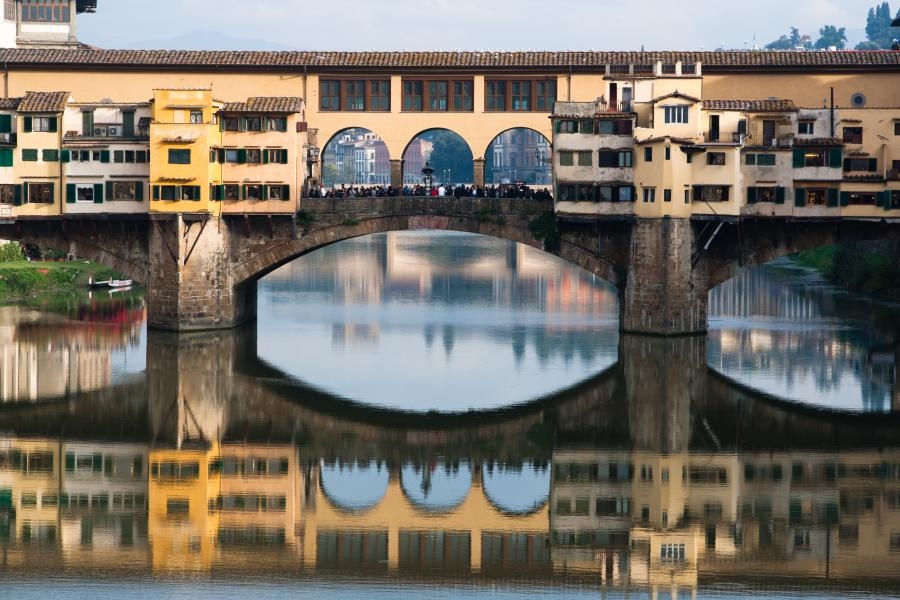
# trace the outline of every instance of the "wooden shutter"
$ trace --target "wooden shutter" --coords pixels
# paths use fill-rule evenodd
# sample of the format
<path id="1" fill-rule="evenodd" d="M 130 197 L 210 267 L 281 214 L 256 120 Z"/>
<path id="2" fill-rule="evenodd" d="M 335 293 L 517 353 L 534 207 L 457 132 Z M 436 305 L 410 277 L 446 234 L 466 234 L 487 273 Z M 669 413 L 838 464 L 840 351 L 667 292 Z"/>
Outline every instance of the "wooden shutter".
<path id="1" fill-rule="evenodd" d="M 288 164 L 289 157 L 288 156 L 289 150 L 287 149 L 283 149 L 280 153 L 280 164 Z"/>
<path id="2" fill-rule="evenodd" d="M 58 118 L 54 116 L 55 117 L 49 117 L 48 120 L 48 131 L 51 132 L 57 132 L 58 128 Z"/>
<path id="3" fill-rule="evenodd" d="M 877 172 L 877 159 L 875 158 L 870 158 L 868 159 L 867 170 L 870 172 Z"/>
<path id="4" fill-rule="evenodd" d="M 71 151 L 69 150 L 62 150 L 60 153 L 60 161 L 63 163 L 69 163 L 71 159 Z"/>
<path id="5" fill-rule="evenodd" d="M 105 185 L 106 189 L 105 196 L 105 201 L 111 201 L 115 200 L 114 193 L 114 185 L 113 181 L 107 181 Z"/>
<path id="6" fill-rule="evenodd" d="M 0 167 L 12 167 L 14 158 L 13 152 L 13 148 L 2 148 L 0 151 Z"/>
<path id="7" fill-rule="evenodd" d="M 747 187 L 747 204 L 755 204 L 757 201 L 757 187 Z"/>
<path id="8" fill-rule="evenodd" d="M 135 181 L 135 201 L 144 201 L 143 186 L 143 181 Z"/>
<path id="9" fill-rule="evenodd" d="M 116 163 L 124 163 L 124 151 L 122 150 L 115 150 L 113 153 L 113 161 Z"/>
<path id="10" fill-rule="evenodd" d="M 831 188 L 826 191 L 827 201 L 827 207 L 837 207 L 839 204 L 839 190 L 836 188 Z"/>
<path id="11" fill-rule="evenodd" d="M 66 204 L 74 204 L 76 201 L 76 185 L 71 183 L 66 185 Z"/>
<path id="12" fill-rule="evenodd" d="M 777 204 L 784 204 L 785 202 L 786 191 L 785 187 L 780 186 L 776 187 L 775 202 Z"/>
<path id="13" fill-rule="evenodd" d="M 135 111 L 131 110 L 122 110 L 123 120 L 122 137 L 131 138 L 135 136 Z"/>
<path id="14" fill-rule="evenodd" d="M 883 206 L 885 210 L 892 210 L 891 191 L 889 190 L 884 190 L 881 195 L 883 196 Z"/>
<path id="15" fill-rule="evenodd" d="M 245 148 L 237 149 L 237 164 L 247 164 L 247 151 Z"/>
<path id="16" fill-rule="evenodd" d="M 101 182 L 93 185 L 94 191 L 94 200 L 93 200 L 95 204 L 102 204 L 104 201 L 104 186 Z"/>
<path id="17" fill-rule="evenodd" d="M 793 148 L 793 168 L 801 168 L 805 167 L 805 150 L 802 148 Z"/>
<path id="18" fill-rule="evenodd" d="M 33 118 L 30 116 L 25 116 L 23 119 L 23 131 L 27 133 L 32 132 L 33 128 Z"/>
<path id="19" fill-rule="evenodd" d="M 152 199 L 155 200 L 159 200 L 160 198 L 160 186 L 158 185 L 153 185 L 152 188 Z"/>
<path id="20" fill-rule="evenodd" d="M 828 151 L 828 166 L 832 168 L 841 168 L 843 160 L 843 152 L 841 148 L 830 148 Z"/>
<path id="21" fill-rule="evenodd" d="M 269 149 L 262 149 L 261 152 L 262 163 L 267 165 L 270 161 L 269 153 Z"/>
<path id="22" fill-rule="evenodd" d="M 12 133 L 12 116 L 9 114 L 0 114 L 0 133 Z"/>
<path id="23" fill-rule="evenodd" d="M 289 201 L 290 199 L 290 185 L 286 184 L 285 183 L 282 187 L 282 200 L 285 201 Z"/>
<path id="24" fill-rule="evenodd" d="M 840 206 L 843 207 L 849 206 L 850 193 L 846 191 L 841 191 L 840 194 Z"/>
<path id="25" fill-rule="evenodd" d="M 101 150 L 100 153 L 100 162 L 103 163 L 109 163 L 110 161 L 110 151 L 108 150 Z"/>
<path id="26" fill-rule="evenodd" d="M 806 204 L 806 192 L 805 188 L 794 188 L 794 203 L 795 207 L 804 207 Z"/>

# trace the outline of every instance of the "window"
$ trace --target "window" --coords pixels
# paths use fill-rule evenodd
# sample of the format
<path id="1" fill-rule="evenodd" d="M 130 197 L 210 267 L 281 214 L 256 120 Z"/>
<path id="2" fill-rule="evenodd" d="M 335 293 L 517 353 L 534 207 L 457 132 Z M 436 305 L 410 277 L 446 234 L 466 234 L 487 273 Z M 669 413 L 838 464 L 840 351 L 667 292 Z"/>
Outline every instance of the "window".
<path id="1" fill-rule="evenodd" d="M 592 151 L 577 151 L 578 161 L 578 166 L 592 166 Z"/>
<path id="2" fill-rule="evenodd" d="M 579 133 L 584 134 L 592 134 L 594 130 L 593 121 L 591 120 L 579 120 Z"/>
<path id="3" fill-rule="evenodd" d="M 895 121 L 894 124 L 894 135 L 896 136 L 900 136 L 900 121 Z"/>
<path id="4" fill-rule="evenodd" d="M 282 116 L 268 116 L 264 118 L 266 132 L 267 131 L 287 132 L 287 118 Z"/>
<path id="5" fill-rule="evenodd" d="M 633 188 L 630 186 L 605 186 L 601 185 L 596 188 L 596 200 L 602 202 L 632 202 L 634 198 Z"/>
<path id="6" fill-rule="evenodd" d="M 748 187 L 747 194 L 747 199 L 748 203 L 774 203 L 783 204 L 785 198 L 784 187 Z"/>
<path id="7" fill-rule="evenodd" d="M 190 149 L 168 149 L 168 160 L 169 164 L 191 164 L 191 153 Z"/>
<path id="8" fill-rule="evenodd" d="M 534 106 L 536 111 L 552 111 L 556 98 L 556 81 L 535 81 L 535 87 Z"/>
<path id="9" fill-rule="evenodd" d="M 486 83 L 486 97 L 485 108 L 489 111 L 502 111 L 506 109 L 506 81 L 494 81 L 488 80 Z"/>
<path id="10" fill-rule="evenodd" d="M 814 131 L 815 121 L 798 121 L 798 135 L 813 135 Z"/>
<path id="11" fill-rule="evenodd" d="M 643 188 L 643 202 L 648 203 L 655 203 L 655 188 Z"/>
<path id="12" fill-rule="evenodd" d="M 618 119 L 618 120 L 603 119 L 599 121 L 598 128 L 598 133 L 601 135 L 631 135 L 633 131 L 633 125 L 631 120 Z"/>
<path id="13" fill-rule="evenodd" d="M 447 111 L 448 107 L 448 87 L 446 81 L 428 81 L 428 111 Z"/>
<path id="14" fill-rule="evenodd" d="M 264 151 L 263 162 L 266 162 L 280 164 L 288 164 L 288 149 L 277 149 L 271 148 Z"/>
<path id="15" fill-rule="evenodd" d="M 115 181 L 111 182 L 109 200 L 116 201 L 138 201 L 142 200 L 142 182 L 134 181 Z"/>
<path id="16" fill-rule="evenodd" d="M 473 81 L 454 81 L 453 84 L 452 110 L 457 111 L 473 111 Z"/>
<path id="17" fill-rule="evenodd" d="M 262 186 L 258 184 L 249 184 L 243 186 L 244 192 L 244 199 L 251 200 L 260 200 L 262 197 Z"/>
<path id="18" fill-rule="evenodd" d="M 340 81 L 332 80 L 320 80 L 320 110 L 325 111 L 337 111 L 341 110 L 340 93 Z"/>
<path id="19" fill-rule="evenodd" d="M 16 0 L 5 0 L 4 11 L 4 18 L 9 21 L 16 21 L 17 17 L 16 4 Z"/>
<path id="20" fill-rule="evenodd" d="M 774 166 L 776 163 L 776 155 L 772 153 L 765 153 L 761 154 L 746 154 L 745 161 L 747 165 L 764 166 Z"/>
<path id="21" fill-rule="evenodd" d="M 600 517 L 605 516 L 623 516 L 630 515 L 631 511 L 631 498 L 597 498 L 595 507 L 596 511 L 596 516 Z"/>
<path id="22" fill-rule="evenodd" d="M 271 200 L 288 200 L 288 185 L 267 185 L 266 188 L 267 194 L 267 198 Z"/>
<path id="23" fill-rule="evenodd" d="M 424 89 L 422 81 L 403 81 L 403 111 L 422 111 L 424 104 Z"/>
<path id="24" fill-rule="evenodd" d="M 671 158 L 671 150 L 670 146 L 666 145 L 665 148 L 664 156 L 664 160 L 669 161 Z"/>
<path id="25" fill-rule="evenodd" d="M 222 131 L 239 131 L 240 127 L 240 121 L 238 117 L 230 116 L 228 117 L 222 117 L 220 121 Z"/>
<path id="26" fill-rule="evenodd" d="M 258 164 L 262 162 L 261 150 L 259 149 L 248 148 L 246 151 L 246 162 L 249 164 Z"/>
<path id="27" fill-rule="evenodd" d="M 31 131 L 36 132 L 57 132 L 57 117 L 38 116 L 36 117 L 25 117 L 25 131 L 27 132 Z M 29 119 L 30 119 L 31 125 L 30 130 L 28 126 Z"/>
<path id="28" fill-rule="evenodd" d="M 192 124 L 203 124 L 203 110 L 190 110 L 189 115 L 189 122 Z"/>
<path id="29" fill-rule="evenodd" d="M 726 156 L 724 152 L 708 152 L 707 155 L 707 165 L 722 166 L 726 164 Z"/>
<path id="30" fill-rule="evenodd" d="M 686 560 L 685 555 L 685 544 L 663 543 L 665 544 L 661 544 L 660 559 L 664 562 L 682 562 Z"/>
<path id="31" fill-rule="evenodd" d="M 76 202 L 94 202 L 94 188 L 93 184 L 79 184 L 75 186 L 76 192 Z"/>
<path id="32" fill-rule="evenodd" d="M 676 106 L 664 106 L 664 122 L 668 124 L 672 123 L 679 124 L 684 124 L 688 123 L 689 106 L 685 105 L 680 105 Z"/>
<path id="33" fill-rule="evenodd" d="M 240 200 L 240 185 L 236 184 L 224 184 L 224 192 L 223 196 L 224 200 Z"/>
<path id="34" fill-rule="evenodd" d="M 176 201 L 181 200 L 189 200 L 196 201 L 201 200 L 201 195 L 200 186 L 157 185 L 153 187 L 153 199 L 156 200 Z"/>
<path id="35" fill-rule="evenodd" d="M 322 79 L 320 83 L 320 111 L 390 111 L 390 81 L 381 79 L 375 80 L 362 80 L 358 79 L 346 80 L 336 80 Z M 285 131 L 286 129 L 278 129 L 278 131 Z"/>
<path id="36" fill-rule="evenodd" d="M 249 116 L 241 118 L 241 129 L 249 131 L 262 131 L 262 118 L 259 116 Z"/>
<path id="37" fill-rule="evenodd" d="M 527 111 L 531 110 L 531 82 L 527 81 L 510 81 L 512 109 L 514 111 Z"/>
<path id="38" fill-rule="evenodd" d="M 17 186 L 13 184 L 0 184 L 0 204 L 9 205 L 16 204 L 15 200 L 17 193 Z"/>
<path id="39" fill-rule="evenodd" d="M 808 206 L 822 206 L 826 205 L 827 199 L 827 190 L 823 188 L 797 188 L 795 191 L 795 203 L 797 207 Z"/>
<path id="40" fill-rule="evenodd" d="M 863 144 L 863 127 L 843 127 L 843 140 L 845 143 L 858 144 Z"/>
<path id="41" fill-rule="evenodd" d="M 719 185 L 695 185 L 693 188 L 693 200 L 704 202 L 717 202 L 728 201 L 729 197 L 729 186 Z"/>
<path id="42" fill-rule="evenodd" d="M 38 160 L 38 149 L 22 149 L 22 160 L 31 162 Z"/>
<path id="43" fill-rule="evenodd" d="M 877 172 L 877 158 L 861 157 L 850 157 L 844 159 L 843 168 L 844 171 L 852 171 Z"/>
<path id="44" fill-rule="evenodd" d="M 21 15 L 22 21 L 29 22 L 41 22 L 64 23 L 70 21 L 70 5 L 69 0 L 22 0 L 22 11 Z"/>
<path id="45" fill-rule="evenodd" d="M 551 111 L 556 98 L 556 80 L 538 79 L 528 80 L 485 80 L 485 108 L 489 111 Z"/>
<path id="46" fill-rule="evenodd" d="M 344 96 L 343 110 L 348 111 L 365 111 L 365 80 L 349 80 L 343 82 Z"/>
<path id="47" fill-rule="evenodd" d="M 653 481 L 653 469 L 652 465 L 642 465 L 640 468 L 640 481 Z"/>
<path id="48" fill-rule="evenodd" d="M 578 129 L 578 122 L 573 120 L 561 120 L 557 122 L 557 133 L 575 133 Z"/>
<path id="49" fill-rule="evenodd" d="M 843 200 L 842 204 L 847 205 L 876 205 L 876 192 L 841 192 L 845 197 Z"/>
<path id="50" fill-rule="evenodd" d="M 800 166 L 811 167 L 821 167 L 826 165 L 826 153 L 824 149 L 805 149 L 803 152 L 803 164 Z"/>
<path id="51" fill-rule="evenodd" d="M 653 158 L 653 148 L 651 147 L 645 147 L 644 150 L 644 161 L 647 162 L 652 162 Z"/>
<path id="52" fill-rule="evenodd" d="M 59 150 L 55 149 L 44 149 L 42 152 L 42 160 L 46 162 L 59 162 Z"/>
<path id="53" fill-rule="evenodd" d="M 598 166 L 603 167 L 632 167 L 633 161 L 633 152 L 630 150 L 600 150 L 598 156 L 599 161 Z"/>
<path id="54" fill-rule="evenodd" d="M 369 82 L 369 95 L 368 110 L 375 111 L 385 112 L 390 110 L 390 80 L 374 80 Z"/>
<path id="55" fill-rule="evenodd" d="M 571 151 L 558 151 L 559 159 L 559 166 L 574 166 L 574 153 Z"/>
<path id="56" fill-rule="evenodd" d="M 672 198 L 672 190 L 667 188 L 668 189 L 664 189 L 664 202 L 671 202 Z"/>
<path id="57" fill-rule="evenodd" d="M 53 183 L 27 183 L 27 203 L 39 203 L 52 204 L 54 201 Z"/>

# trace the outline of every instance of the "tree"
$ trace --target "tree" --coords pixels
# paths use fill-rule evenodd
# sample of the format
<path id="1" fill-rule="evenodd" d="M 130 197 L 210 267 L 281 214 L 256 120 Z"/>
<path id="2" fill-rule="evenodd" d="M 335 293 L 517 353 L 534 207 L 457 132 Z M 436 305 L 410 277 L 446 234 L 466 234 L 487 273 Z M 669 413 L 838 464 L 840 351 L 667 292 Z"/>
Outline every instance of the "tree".
<path id="1" fill-rule="evenodd" d="M 798 28 L 791 26 L 789 35 L 783 35 L 776 40 L 766 45 L 765 48 L 771 50 L 790 50 L 800 48 L 810 48 L 813 43 L 809 35 L 801 35 Z"/>
<path id="2" fill-rule="evenodd" d="M 892 40 L 891 13 L 889 4 L 885 1 L 869 10 L 865 29 L 868 41 L 858 44 L 856 49 L 890 49 Z"/>
<path id="3" fill-rule="evenodd" d="M 832 46 L 842 50 L 845 47 L 846 37 L 846 28 L 843 27 L 839 28 L 833 25 L 824 25 L 819 31 L 820 36 L 814 46 L 817 49 L 826 49 Z"/>
<path id="4" fill-rule="evenodd" d="M 435 180 L 445 183 L 471 183 L 474 179 L 473 158 L 472 153 L 464 140 L 457 134 L 448 130 L 434 130 L 421 134 L 423 138 L 432 142 L 432 150 L 429 159 L 430 166 L 434 169 Z M 445 171 L 450 181 L 443 181 Z"/>

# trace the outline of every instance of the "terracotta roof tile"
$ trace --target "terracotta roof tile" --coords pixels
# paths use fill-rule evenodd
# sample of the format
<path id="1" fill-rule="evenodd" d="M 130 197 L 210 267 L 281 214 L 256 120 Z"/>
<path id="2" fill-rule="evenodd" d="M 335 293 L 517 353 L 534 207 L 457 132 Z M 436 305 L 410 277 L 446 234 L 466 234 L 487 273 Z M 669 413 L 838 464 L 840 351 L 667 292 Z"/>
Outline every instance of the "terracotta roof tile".
<path id="1" fill-rule="evenodd" d="M 226 113 L 237 112 L 278 113 L 298 113 L 302 111 L 303 107 L 303 100 L 298 97 L 251 97 L 245 102 L 230 102 L 225 104 L 221 111 Z"/>
<path id="2" fill-rule="evenodd" d="M 33 65 L 47 66 L 55 65 L 89 66 L 98 64 L 127 67 L 159 67 L 171 69 L 182 67 L 282 68 L 301 69 L 305 67 L 313 71 L 361 68 L 474 68 L 492 70 L 528 68 L 601 70 L 607 65 L 634 65 L 644 67 L 660 62 L 670 64 L 680 61 L 688 65 L 701 62 L 705 68 L 714 70 L 782 68 L 823 68 L 900 67 L 900 51 L 843 51 L 831 52 L 809 51 L 653 51 L 649 52 L 545 51 L 496 52 L 482 51 L 448 52 L 406 52 L 223 51 L 133 50 L 106 50 L 90 48 L 75 49 L 0 49 L 0 59 L 12 68 Z"/>
<path id="3" fill-rule="evenodd" d="M 23 98 L 4 98 L 0 100 L 0 109 L 8 110 L 13 109 L 13 110 L 18 108 Z"/>
<path id="4" fill-rule="evenodd" d="M 713 110 L 755 112 L 795 112 L 798 110 L 792 100 L 703 100 L 703 110 Z"/>
<path id="5" fill-rule="evenodd" d="M 794 138 L 794 145 L 801 147 L 824 146 L 843 146 L 844 144 L 843 140 L 839 138 Z"/>
<path id="6" fill-rule="evenodd" d="M 55 92 L 34 92 L 28 91 L 17 107 L 19 111 L 25 113 L 36 113 L 45 112 L 52 113 L 63 112 L 70 97 L 70 92 L 63 91 Z"/>

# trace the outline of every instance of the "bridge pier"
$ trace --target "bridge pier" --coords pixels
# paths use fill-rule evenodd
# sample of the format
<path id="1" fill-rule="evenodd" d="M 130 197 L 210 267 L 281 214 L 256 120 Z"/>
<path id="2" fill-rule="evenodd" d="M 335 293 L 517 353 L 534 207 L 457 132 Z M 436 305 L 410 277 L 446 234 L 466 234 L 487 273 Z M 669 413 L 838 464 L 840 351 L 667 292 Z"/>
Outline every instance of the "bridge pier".
<path id="1" fill-rule="evenodd" d="M 680 335 L 706 332 L 707 326 L 708 276 L 703 262 L 693 263 L 692 258 L 696 252 L 693 228 L 690 219 L 670 218 L 666 217 L 661 219 L 636 219 L 632 228 L 625 287 L 620 309 L 621 329 L 625 332 L 658 335 Z"/>
<path id="2" fill-rule="evenodd" d="M 480 187 L 484 187 L 485 179 L 485 159 L 483 158 L 473 159 L 473 185 Z"/>
<path id="3" fill-rule="evenodd" d="M 229 255 L 232 233 L 223 219 L 215 217 L 176 214 L 166 218 L 153 220 L 149 232 L 149 278 L 147 282 L 148 326 L 155 329 L 175 331 L 193 331 L 231 328 L 254 318 L 256 313 L 256 284 L 253 280 L 236 287 L 233 278 L 233 265 Z"/>
<path id="4" fill-rule="evenodd" d="M 403 172 L 404 160 L 400 159 L 390 159 L 391 171 L 391 185 L 395 188 L 403 188 Z"/>

